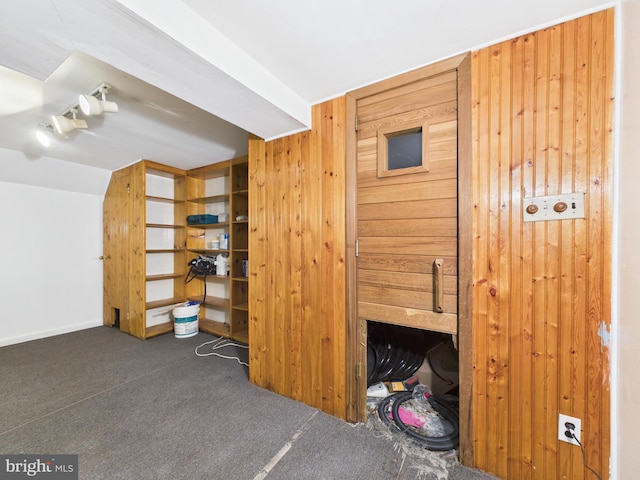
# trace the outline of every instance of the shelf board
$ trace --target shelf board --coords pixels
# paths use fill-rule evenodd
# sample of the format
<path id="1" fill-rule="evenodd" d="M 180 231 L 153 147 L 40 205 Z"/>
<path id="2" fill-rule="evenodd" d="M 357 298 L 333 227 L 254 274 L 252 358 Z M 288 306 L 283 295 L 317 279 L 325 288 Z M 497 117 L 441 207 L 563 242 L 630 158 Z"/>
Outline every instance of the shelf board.
<path id="1" fill-rule="evenodd" d="M 197 253 L 199 254 L 206 255 L 223 253 L 224 254 L 229 254 L 229 250 L 215 249 L 188 249 L 189 252 Z"/>
<path id="2" fill-rule="evenodd" d="M 242 304 L 233 305 L 233 307 L 232 308 L 236 310 L 248 311 L 249 307 L 248 303 L 240 303 Z"/>
<path id="3" fill-rule="evenodd" d="M 205 249 L 203 250 L 198 250 L 198 252 L 206 252 L 207 255 L 214 254 L 214 255 L 221 254 L 229 254 L 229 250 L 227 249 Z"/>
<path id="4" fill-rule="evenodd" d="M 184 202 L 184 200 L 179 200 L 172 198 L 148 195 L 145 197 L 147 201 L 151 201 L 156 202 L 173 204 L 176 203 Z"/>
<path id="5" fill-rule="evenodd" d="M 229 176 L 230 172 L 230 162 L 227 160 L 220 162 L 203 167 L 196 168 L 189 171 L 189 177 L 204 180 L 216 178 Z"/>
<path id="6" fill-rule="evenodd" d="M 239 189 L 241 190 L 236 190 L 232 192 L 235 195 L 248 196 L 249 191 L 247 190 L 249 189 Z"/>
<path id="7" fill-rule="evenodd" d="M 244 282 L 244 283 L 248 282 L 248 278 L 246 277 L 233 277 L 233 281 L 240 282 Z"/>
<path id="8" fill-rule="evenodd" d="M 239 332 L 234 331 L 231 336 L 233 339 L 241 343 L 248 345 L 249 343 L 249 335 L 247 330 L 242 330 L 244 331 L 237 331 Z"/>
<path id="9" fill-rule="evenodd" d="M 204 229 L 219 228 L 223 228 L 228 227 L 229 223 L 227 222 L 218 222 L 220 223 L 199 224 L 188 224 L 185 226 L 192 228 Z"/>
<path id="10" fill-rule="evenodd" d="M 145 168 L 145 173 L 166 178 L 170 178 L 174 179 L 179 178 L 185 178 L 185 172 L 180 169 L 155 162 L 148 160 L 143 160 Z"/>
<path id="11" fill-rule="evenodd" d="M 220 308 L 229 309 L 229 299 L 207 295 L 206 302 L 203 303 L 203 296 L 191 296 L 187 299 L 190 301 L 194 301 L 198 302 L 202 304 L 206 307 L 213 308 Z"/>
<path id="12" fill-rule="evenodd" d="M 235 224 L 248 224 L 248 220 L 233 220 L 232 223 Z"/>
<path id="13" fill-rule="evenodd" d="M 150 254 L 159 253 L 171 253 L 182 252 L 185 250 L 183 249 L 173 248 L 175 249 L 148 249 L 147 248 L 146 253 L 152 253 Z"/>
<path id="14" fill-rule="evenodd" d="M 218 336 L 229 337 L 230 335 L 230 325 L 228 324 L 204 318 L 200 318 L 199 321 L 199 327 L 200 331 L 214 335 Z"/>
<path id="15" fill-rule="evenodd" d="M 248 249 L 246 248 L 232 248 L 233 252 L 244 253 L 248 253 Z"/>
<path id="16" fill-rule="evenodd" d="M 211 281 L 215 280 L 220 281 L 227 281 L 231 278 L 229 276 L 209 275 L 207 275 L 206 278 L 207 281 Z M 206 277 L 202 275 L 198 275 L 194 277 L 204 282 L 205 278 Z"/>
<path id="17" fill-rule="evenodd" d="M 148 228 L 166 228 L 175 229 L 184 228 L 185 226 L 186 225 L 168 224 L 147 223 L 146 226 Z"/>
<path id="18" fill-rule="evenodd" d="M 148 275 L 145 277 L 146 281 L 153 281 L 171 279 L 184 277 L 186 273 L 166 273 L 168 274 L 164 274 Z"/>
<path id="19" fill-rule="evenodd" d="M 168 333 L 173 331 L 173 323 L 172 321 L 160 324 L 149 327 L 146 328 L 145 333 L 145 338 L 149 338 Z"/>
<path id="20" fill-rule="evenodd" d="M 175 298 L 162 299 L 154 301 L 148 302 L 145 305 L 145 310 L 149 310 L 161 307 L 174 305 L 186 302 L 183 298 L 174 297 Z"/>
<path id="21" fill-rule="evenodd" d="M 188 199 L 187 201 L 194 203 L 203 205 L 217 203 L 228 202 L 229 198 L 229 194 L 222 194 L 220 195 L 216 195 L 197 198 Z"/>

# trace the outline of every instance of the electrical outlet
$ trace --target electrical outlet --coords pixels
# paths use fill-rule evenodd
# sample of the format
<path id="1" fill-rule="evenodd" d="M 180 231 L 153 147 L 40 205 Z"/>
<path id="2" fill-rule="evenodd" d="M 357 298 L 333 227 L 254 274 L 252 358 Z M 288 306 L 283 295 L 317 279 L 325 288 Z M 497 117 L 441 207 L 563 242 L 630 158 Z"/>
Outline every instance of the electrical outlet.
<path id="1" fill-rule="evenodd" d="M 559 414 L 558 421 L 558 439 L 574 445 L 578 445 L 581 438 L 581 419 L 562 414 Z M 575 435 L 578 441 L 577 441 L 571 434 Z"/>

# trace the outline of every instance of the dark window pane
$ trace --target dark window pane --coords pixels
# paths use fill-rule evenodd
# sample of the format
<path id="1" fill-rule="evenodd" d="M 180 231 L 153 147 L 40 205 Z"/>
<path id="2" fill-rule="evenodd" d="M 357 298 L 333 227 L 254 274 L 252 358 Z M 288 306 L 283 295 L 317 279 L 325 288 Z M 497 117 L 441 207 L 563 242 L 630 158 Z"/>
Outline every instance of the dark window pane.
<path id="1" fill-rule="evenodd" d="M 419 166 L 422 165 L 422 131 L 411 131 L 413 132 L 387 137 L 388 170 L 393 170 Z"/>

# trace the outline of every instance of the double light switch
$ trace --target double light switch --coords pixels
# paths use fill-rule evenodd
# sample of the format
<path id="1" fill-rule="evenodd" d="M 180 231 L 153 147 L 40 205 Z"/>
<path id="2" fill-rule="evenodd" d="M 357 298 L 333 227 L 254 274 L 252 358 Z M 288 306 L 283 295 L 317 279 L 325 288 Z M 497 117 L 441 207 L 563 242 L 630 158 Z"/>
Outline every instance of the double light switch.
<path id="1" fill-rule="evenodd" d="M 526 222 L 585 218 L 584 199 L 585 193 L 571 193 L 565 194 L 546 196 L 523 198 L 523 220 Z"/>

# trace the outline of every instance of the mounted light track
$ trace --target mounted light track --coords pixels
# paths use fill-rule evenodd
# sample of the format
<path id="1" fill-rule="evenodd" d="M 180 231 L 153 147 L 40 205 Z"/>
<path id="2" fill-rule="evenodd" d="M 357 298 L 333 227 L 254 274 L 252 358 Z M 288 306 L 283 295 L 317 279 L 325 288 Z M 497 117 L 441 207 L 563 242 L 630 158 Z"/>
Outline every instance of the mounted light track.
<path id="1" fill-rule="evenodd" d="M 69 138 L 66 134 L 76 129 L 84 129 L 88 128 L 87 122 L 81 119 L 77 119 L 78 108 L 82 109 L 82 113 L 88 116 L 99 115 L 105 112 L 118 112 L 118 107 L 116 103 L 106 100 L 106 93 L 112 87 L 104 82 L 88 94 L 79 96 L 79 103 L 68 108 L 58 115 L 51 115 L 49 124 L 40 123 L 40 127 L 50 128 L 57 134 L 65 139 Z M 48 147 L 51 143 L 41 131 L 36 134 L 41 144 Z"/>

